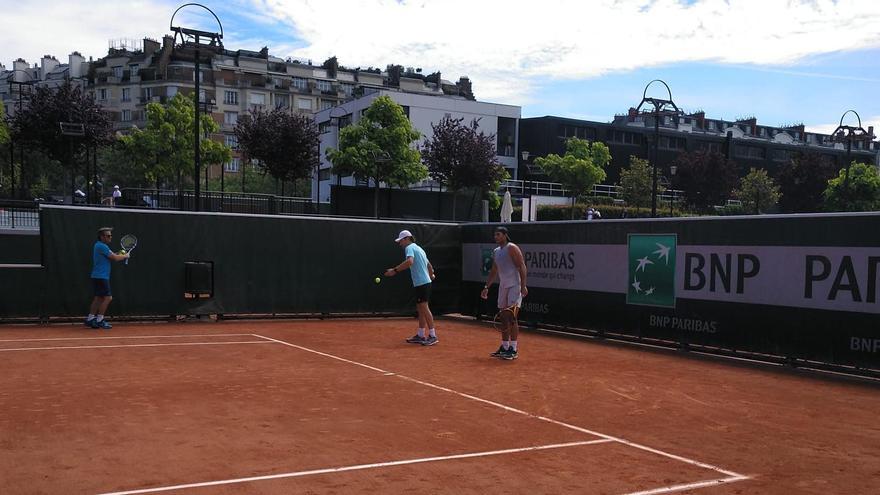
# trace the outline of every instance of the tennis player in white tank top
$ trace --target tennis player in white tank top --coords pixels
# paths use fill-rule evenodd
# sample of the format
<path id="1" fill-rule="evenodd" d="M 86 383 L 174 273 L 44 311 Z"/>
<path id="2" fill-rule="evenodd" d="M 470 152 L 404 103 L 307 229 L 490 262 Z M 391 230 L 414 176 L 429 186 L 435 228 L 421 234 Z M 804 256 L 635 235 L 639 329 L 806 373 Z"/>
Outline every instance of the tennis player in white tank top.
<path id="1" fill-rule="evenodd" d="M 519 247 L 510 241 L 509 233 L 506 227 L 500 226 L 495 229 L 494 238 L 497 245 L 493 253 L 493 264 L 486 283 L 481 292 L 481 298 L 487 299 L 489 290 L 497 275 L 499 280 L 498 306 L 502 324 L 502 340 L 500 348 L 490 355 L 508 360 L 516 359 L 518 355 L 518 329 L 517 316 L 523 299 L 528 293 L 526 282 L 527 271 L 522 253 Z"/>

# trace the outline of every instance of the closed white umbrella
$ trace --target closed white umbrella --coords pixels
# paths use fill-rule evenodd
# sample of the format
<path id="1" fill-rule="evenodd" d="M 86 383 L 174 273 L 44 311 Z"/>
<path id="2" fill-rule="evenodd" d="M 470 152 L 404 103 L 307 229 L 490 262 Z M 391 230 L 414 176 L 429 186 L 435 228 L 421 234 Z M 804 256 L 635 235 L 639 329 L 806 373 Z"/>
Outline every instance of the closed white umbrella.
<path id="1" fill-rule="evenodd" d="M 511 197 L 509 190 L 505 192 L 503 202 L 500 213 L 501 222 L 511 222 L 511 219 L 513 211 L 513 207 Z"/>

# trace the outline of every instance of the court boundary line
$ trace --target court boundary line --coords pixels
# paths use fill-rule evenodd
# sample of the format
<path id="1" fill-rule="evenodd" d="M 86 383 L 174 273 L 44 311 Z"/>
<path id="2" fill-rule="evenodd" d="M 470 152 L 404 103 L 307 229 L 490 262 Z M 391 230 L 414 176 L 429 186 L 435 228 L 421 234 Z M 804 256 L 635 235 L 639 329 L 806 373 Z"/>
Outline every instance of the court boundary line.
<path id="1" fill-rule="evenodd" d="M 251 333 L 228 333 L 224 334 L 198 334 L 176 335 L 145 335 L 123 336 L 110 335 L 104 336 L 82 337 L 68 337 L 66 338 L 60 337 L 33 339 L 0 339 L 0 343 L 7 342 L 26 342 L 49 341 L 80 340 L 118 339 L 138 339 L 161 338 L 185 338 L 206 337 L 229 336 L 255 336 Z M 95 330 L 87 330 L 90 331 L 97 331 Z"/>
<path id="2" fill-rule="evenodd" d="M 590 445 L 613 442 L 612 440 L 604 439 L 590 440 L 516 448 L 491 451 L 476 452 L 393 461 L 327 468 L 277 474 L 193 483 L 168 486 L 102 493 L 98 495 L 133 495 L 185 489 L 271 480 L 361 470 L 441 461 L 493 456 L 532 451 L 537 451 Z"/>
<path id="3" fill-rule="evenodd" d="M 745 475 L 721 468 L 717 466 L 667 452 L 621 438 L 605 434 L 511 407 L 500 403 L 485 399 L 404 375 L 385 370 L 327 353 L 277 339 L 257 334 L 251 334 L 255 337 L 262 338 L 284 345 L 351 364 L 382 373 L 387 376 L 395 376 L 405 380 L 499 408 L 504 410 L 561 426 L 576 431 L 589 434 L 607 440 L 617 442 L 641 450 L 688 464 L 717 472 L 726 475 L 726 477 L 697 483 L 726 483 L 750 479 L 750 476 Z M 658 488 L 667 492 L 636 492 L 632 495 L 646 495 L 650 493 L 669 493 L 686 489 L 703 487 L 686 486 L 669 491 L 670 487 Z"/>
<path id="4" fill-rule="evenodd" d="M 229 342 L 191 342 L 169 343 L 133 344 L 105 345 L 79 346 L 65 346 L 43 347 L 11 348 L 4 349 L 0 347 L 0 352 L 15 352 L 28 351 L 51 350 L 76 350 L 99 349 L 122 348 L 164 347 L 176 346 L 219 345 L 242 344 L 267 344 L 272 342 L 250 341 L 231 341 Z"/>

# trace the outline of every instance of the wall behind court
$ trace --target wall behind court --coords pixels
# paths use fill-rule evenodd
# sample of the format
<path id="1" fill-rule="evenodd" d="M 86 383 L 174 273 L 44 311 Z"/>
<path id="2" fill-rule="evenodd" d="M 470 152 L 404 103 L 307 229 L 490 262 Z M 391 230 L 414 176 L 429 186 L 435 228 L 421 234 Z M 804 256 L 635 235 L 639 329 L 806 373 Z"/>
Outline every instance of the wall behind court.
<path id="1" fill-rule="evenodd" d="M 91 252 L 99 226 L 115 227 L 112 250 L 119 250 L 118 239 L 127 232 L 137 235 L 139 242 L 128 265 L 113 263 L 111 281 L 114 298 L 110 314 L 133 316 L 197 314 L 387 313 L 406 314 L 414 313 L 414 299 L 408 272 L 375 284 L 374 278 L 403 259 L 403 250 L 393 242 L 400 230 L 410 229 L 427 252 L 439 278 L 435 282 L 433 307 L 439 312 L 457 310 L 460 278 L 460 244 L 458 227 L 451 224 L 393 222 L 326 218 L 145 211 L 59 207 L 44 207 L 41 211 L 46 302 L 43 316 L 82 316 L 91 298 L 90 280 Z M 209 299 L 184 299 L 184 262 L 213 262 L 214 296 Z"/>
<path id="2" fill-rule="evenodd" d="M 560 325 L 620 334 L 635 339 L 670 342 L 679 345 L 755 353 L 880 370 L 880 213 L 638 220 L 608 220 L 573 222 L 546 222 L 510 225 L 512 238 L 523 250 L 527 265 L 530 293 L 522 305 L 522 321 Z M 462 312 L 468 314 L 493 314 L 495 305 L 481 302 L 477 297 L 491 263 L 493 225 L 471 224 L 462 226 L 462 256 L 463 276 Z"/>

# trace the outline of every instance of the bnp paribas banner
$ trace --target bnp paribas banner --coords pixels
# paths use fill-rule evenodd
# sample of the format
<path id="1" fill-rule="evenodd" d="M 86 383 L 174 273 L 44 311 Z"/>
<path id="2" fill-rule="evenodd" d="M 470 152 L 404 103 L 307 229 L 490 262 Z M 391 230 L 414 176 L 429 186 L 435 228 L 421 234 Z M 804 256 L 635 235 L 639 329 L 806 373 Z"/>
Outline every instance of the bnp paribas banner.
<path id="1" fill-rule="evenodd" d="M 675 234 L 631 234 L 626 245 L 606 244 L 520 244 L 528 268 L 528 285 L 535 287 L 625 294 L 627 304 L 673 308 L 680 299 L 705 300 L 879 314 L 878 285 L 880 281 L 880 247 L 736 246 L 680 245 Z M 463 248 L 463 280 L 484 282 L 491 264 L 493 244 L 464 243 Z"/>

